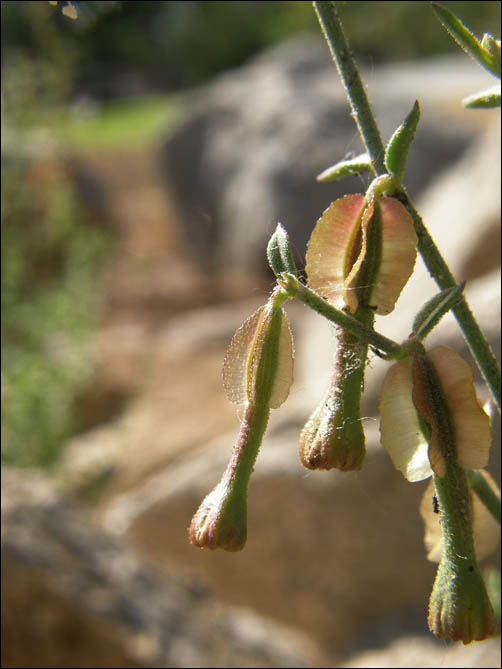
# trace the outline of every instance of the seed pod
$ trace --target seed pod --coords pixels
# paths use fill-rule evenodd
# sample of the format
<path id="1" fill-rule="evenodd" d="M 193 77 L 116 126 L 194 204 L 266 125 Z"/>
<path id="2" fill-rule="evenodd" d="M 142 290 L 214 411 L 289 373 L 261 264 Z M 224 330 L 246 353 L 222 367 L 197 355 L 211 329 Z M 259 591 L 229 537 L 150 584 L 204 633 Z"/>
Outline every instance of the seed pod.
<path id="1" fill-rule="evenodd" d="M 232 340 L 225 359 L 223 372 L 224 386 L 230 401 L 245 406 L 240 432 L 229 463 L 219 483 L 206 497 L 193 517 L 189 530 L 190 541 L 196 546 L 209 549 L 222 548 L 229 551 L 241 550 L 246 542 L 247 530 L 247 487 L 268 421 L 270 409 L 279 407 L 288 396 L 293 377 L 293 346 L 289 325 L 278 296 L 274 294 L 267 304 L 256 311 L 237 331 Z"/>
<path id="2" fill-rule="evenodd" d="M 229 400 L 235 404 L 258 403 L 266 404 L 271 408 L 278 408 L 287 398 L 293 379 L 293 342 L 288 320 L 286 315 L 281 307 L 275 307 L 268 303 L 248 318 L 235 334 L 228 349 L 223 366 L 223 384 Z"/>
<path id="3" fill-rule="evenodd" d="M 348 308 L 354 314 L 360 304 L 373 308 L 377 314 L 385 315 L 391 312 L 404 286 L 412 273 L 416 257 L 417 239 L 411 217 L 403 205 L 394 198 L 382 197 L 377 204 L 373 198 L 368 205 L 363 195 L 348 195 L 333 202 L 317 222 L 308 245 L 306 257 L 306 269 L 309 286 L 325 298 L 338 309 Z"/>
<path id="4" fill-rule="evenodd" d="M 380 397 L 381 439 L 395 466 L 410 481 L 424 480 L 434 472 L 440 476 L 444 476 L 446 458 L 452 459 L 465 469 L 480 469 L 487 465 L 491 442 L 489 419 L 476 398 L 471 367 L 456 352 L 441 346 L 423 355 L 406 358 L 394 364 L 389 370 L 384 380 Z M 442 406 L 447 417 L 438 415 L 437 406 Z"/>

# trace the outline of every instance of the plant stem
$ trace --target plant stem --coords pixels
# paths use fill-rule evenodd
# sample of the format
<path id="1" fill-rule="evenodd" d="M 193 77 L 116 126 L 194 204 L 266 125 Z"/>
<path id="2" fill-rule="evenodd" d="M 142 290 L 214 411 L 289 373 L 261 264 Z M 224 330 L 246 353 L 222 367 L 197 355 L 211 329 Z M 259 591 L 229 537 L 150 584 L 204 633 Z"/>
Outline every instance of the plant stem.
<path id="1" fill-rule="evenodd" d="M 500 524 L 501 520 L 501 512 L 500 499 L 498 496 L 478 470 L 468 470 L 467 475 L 470 486 L 474 491 L 480 500 Z"/>
<path id="2" fill-rule="evenodd" d="M 501 406 L 501 384 L 500 369 L 492 350 L 484 334 L 472 312 L 465 297 L 461 295 L 457 303 L 453 306 L 452 310 L 463 333 L 472 355 L 475 360 L 500 412 Z M 435 244 L 422 219 L 405 194 L 405 204 L 413 219 L 418 239 L 418 249 L 431 276 L 441 289 L 450 288 L 456 286 L 456 280 Z"/>
<path id="3" fill-rule="evenodd" d="M 375 173 L 379 175 L 386 172 L 384 162 L 385 148 L 368 99 L 356 64 L 345 37 L 342 25 L 337 13 L 336 2 L 326 1 L 317 1 L 313 3 L 323 32 L 348 95 L 354 118 L 371 160 Z"/>
<path id="4" fill-rule="evenodd" d="M 341 21 L 338 15 L 336 2 L 319 0 L 314 5 L 322 29 L 346 90 L 356 122 L 377 176 L 385 174 L 384 156 L 385 151 L 381 136 L 363 86 L 358 69 L 345 37 Z M 500 370 L 493 352 L 463 295 L 456 306 L 452 309 L 475 360 L 500 412 L 501 408 L 501 385 Z M 457 283 L 421 218 L 403 190 L 396 194 L 409 210 L 413 219 L 418 239 L 418 248 L 424 262 L 432 277 L 441 289 L 454 287 Z"/>
<path id="5" fill-rule="evenodd" d="M 353 316 L 335 308 L 313 291 L 299 281 L 294 275 L 285 273 L 278 279 L 281 286 L 291 297 L 295 297 L 300 300 L 325 317 L 336 324 L 349 331 L 360 339 L 374 347 L 388 354 L 392 359 L 400 357 L 402 347 L 396 342 L 375 331 L 361 322 Z"/>

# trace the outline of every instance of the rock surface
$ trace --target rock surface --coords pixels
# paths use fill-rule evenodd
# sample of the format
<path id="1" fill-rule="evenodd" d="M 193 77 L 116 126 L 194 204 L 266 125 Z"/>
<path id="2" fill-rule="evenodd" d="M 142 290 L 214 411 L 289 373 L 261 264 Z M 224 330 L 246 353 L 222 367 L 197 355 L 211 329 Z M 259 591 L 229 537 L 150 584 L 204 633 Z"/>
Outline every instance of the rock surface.
<path id="1" fill-rule="evenodd" d="M 4 470 L 2 485 L 2 667 L 111 667 L 293 667 L 326 666 L 326 660 L 311 641 L 299 634 L 258 616 L 248 610 L 232 608 L 221 604 L 205 589 L 190 579 L 176 576 L 176 569 L 171 567 L 169 576 L 162 575 L 143 563 L 130 548 L 93 525 L 80 511 L 41 476 L 13 470 Z"/>
<path id="2" fill-rule="evenodd" d="M 189 117 L 166 141 L 160 158 L 166 173 L 166 183 L 175 202 L 188 247 L 201 266 L 209 270 L 238 267 L 255 274 L 268 271 L 263 250 L 277 223 L 282 222 L 290 234 L 294 251 L 301 261 L 314 223 L 331 201 L 345 193 L 366 191 L 367 177 L 355 177 L 333 184 L 317 184 L 316 175 L 351 152 L 358 154 L 362 149 L 341 84 L 325 44 L 316 39 L 296 38 L 258 56 L 243 67 L 222 76 L 194 96 Z M 363 73 L 384 140 L 388 139 L 410 110 L 416 98 L 421 101 L 422 117 L 407 168 L 406 185 L 414 198 L 436 177 L 440 170 L 458 157 L 479 127 L 480 116 L 462 114 L 459 101 L 467 91 L 490 85 L 490 77 L 466 57 L 459 57 L 377 67 Z"/>

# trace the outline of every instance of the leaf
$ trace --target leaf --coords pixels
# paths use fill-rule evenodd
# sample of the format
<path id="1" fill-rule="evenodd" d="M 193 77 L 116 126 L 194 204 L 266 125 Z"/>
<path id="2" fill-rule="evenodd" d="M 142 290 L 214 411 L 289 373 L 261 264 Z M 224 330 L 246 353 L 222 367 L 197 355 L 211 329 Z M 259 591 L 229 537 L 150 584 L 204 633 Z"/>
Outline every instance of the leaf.
<path id="1" fill-rule="evenodd" d="M 308 285 L 334 306 L 341 309 L 346 306 L 345 295 L 345 280 L 349 273 L 354 260 L 352 254 L 365 206 L 365 197 L 360 194 L 351 194 L 336 200 L 325 210 L 315 226 L 308 244 L 306 256 L 306 271 L 308 279 Z"/>
<path id="2" fill-rule="evenodd" d="M 463 99 L 462 102 L 463 106 L 470 109 L 476 109 L 497 108 L 501 106 L 501 87 L 500 84 L 491 88 L 474 94 Z"/>
<path id="3" fill-rule="evenodd" d="M 223 383 L 227 396 L 232 403 L 239 404 L 260 401 L 257 377 L 262 359 L 266 357 L 268 369 L 261 368 L 261 374 L 273 373 L 274 376 L 267 401 L 270 408 L 277 408 L 286 400 L 293 381 L 293 342 L 288 320 L 282 308 L 271 307 L 267 304 L 250 316 L 236 332 L 227 351 L 223 366 Z M 281 317 L 276 341 L 271 341 L 271 331 L 274 326 L 272 316 Z M 270 348 L 275 349 L 271 352 L 275 359 L 270 360 Z"/>
<path id="4" fill-rule="evenodd" d="M 382 444 L 387 451 L 394 465 L 403 475 L 406 479 L 412 482 L 423 480 L 433 475 L 428 456 L 428 442 L 422 432 L 419 418 L 412 397 L 412 358 L 408 357 L 394 364 L 388 371 L 385 377 L 380 396 L 380 428 Z"/>
<path id="5" fill-rule="evenodd" d="M 430 300 L 425 303 L 416 316 L 413 323 L 413 334 L 419 341 L 423 341 L 433 328 L 438 324 L 441 319 L 459 300 L 465 286 L 465 281 L 461 284 L 445 289 L 433 296 Z"/>
<path id="6" fill-rule="evenodd" d="M 432 7 L 442 24 L 460 46 L 467 53 L 483 67 L 496 76 L 500 77 L 500 61 L 497 62 L 497 58 L 492 55 L 489 50 L 483 47 L 481 43 L 470 30 L 455 14 L 445 7 L 437 3 L 433 2 Z"/>
<path id="7" fill-rule="evenodd" d="M 491 434 L 489 418 L 482 408 L 477 398 L 474 385 L 472 368 L 459 354 L 452 350 L 443 346 L 438 346 L 427 353 L 428 357 L 434 366 L 440 382 L 442 391 L 449 408 L 455 429 L 457 457 L 460 465 L 465 469 L 480 469 L 486 467 L 488 463 L 491 444 Z"/>
<path id="8" fill-rule="evenodd" d="M 412 109 L 402 124 L 399 126 L 390 139 L 386 149 L 385 160 L 385 165 L 388 171 L 397 178 L 400 184 L 405 169 L 410 148 L 415 136 L 417 127 L 420 117 L 420 109 L 418 101 L 415 101 Z"/>
<path id="9" fill-rule="evenodd" d="M 375 305 L 377 314 L 386 315 L 392 312 L 397 300 L 413 271 L 416 259 L 417 238 L 411 216 L 405 207 L 395 198 L 383 197 L 380 202 L 382 213 L 382 245 L 380 265 L 373 289 L 370 296 L 370 304 Z"/>
<path id="10" fill-rule="evenodd" d="M 370 159 L 367 153 L 363 153 L 351 159 L 341 161 L 327 168 L 316 177 L 317 181 L 325 183 L 337 181 L 349 176 L 361 174 L 367 172 L 375 173 Z"/>

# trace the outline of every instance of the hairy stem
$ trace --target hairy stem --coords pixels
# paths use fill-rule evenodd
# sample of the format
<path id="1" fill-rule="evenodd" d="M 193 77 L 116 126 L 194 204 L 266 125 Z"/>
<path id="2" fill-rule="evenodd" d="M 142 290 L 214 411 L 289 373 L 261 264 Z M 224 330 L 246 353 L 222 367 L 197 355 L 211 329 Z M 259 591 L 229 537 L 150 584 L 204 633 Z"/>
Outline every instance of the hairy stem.
<path id="1" fill-rule="evenodd" d="M 500 369 L 494 354 L 465 297 L 462 295 L 452 309 L 473 357 L 474 358 L 500 412 L 501 404 L 501 384 Z M 403 193 L 405 201 L 404 203 L 413 219 L 418 239 L 418 249 L 431 276 L 441 289 L 454 287 L 457 283 L 446 262 L 439 251 L 419 214 L 410 202 L 407 195 Z"/>
<path id="2" fill-rule="evenodd" d="M 338 16 L 336 2 L 326 1 L 317 1 L 313 3 L 320 24 L 350 101 L 352 113 L 371 160 L 374 170 L 377 176 L 386 172 L 384 162 L 385 148 L 368 99 L 356 64 L 344 34 L 342 24 Z"/>
<path id="3" fill-rule="evenodd" d="M 500 498 L 490 486 L 486 480 L 478 470 L 468 470 L 467 475 L 470 486 L 480 500 L 500 524 L 501 520 L 501 513 Z"/>
<path id="4" fill-rule="evenodd" d="M 342 24 L 337 11 L 337 1 L 318 0 L 314 5 L 322 29 L 346 90 L 354 117 L 377 176 L 385 173 L 384 157 L 385 151 L 381 136 L 369 102 L 356 64 L 344 34 Z M 466 299 L 462 296 L 453 311 L 475 360 L 500 412 L 501 406 L 501 383 L 500 370 L 490 345 L 471 311 Z M 442 289 L 455 286 L 457 282 L 418 213 L 410 202 L 405 192 L 394 193 L 407 207 L 413 219 L 419 241 L 418 248 L 424 262 L 432 277 Z"/>
<path id="5" fill-rule="evenodd" d="M 375 331 L 371 327 L 371 321 L 366 324 L 357 318 L 343 311 L 337 309 L 331 305 L 312 290 L 303 284 L 295 277 L 291 274 L 283 274 L 279 279 L 280 286 L 292 297 L 295 297 L 334 323 L 347 330 L 368 344 L 388 354 L 392 358 L 398 358 L 403 348 L 396 342 Z"/>

